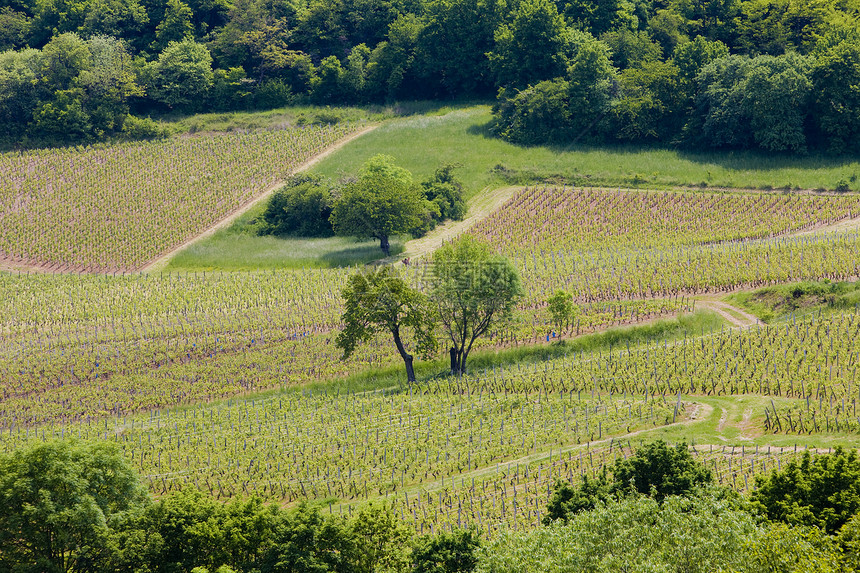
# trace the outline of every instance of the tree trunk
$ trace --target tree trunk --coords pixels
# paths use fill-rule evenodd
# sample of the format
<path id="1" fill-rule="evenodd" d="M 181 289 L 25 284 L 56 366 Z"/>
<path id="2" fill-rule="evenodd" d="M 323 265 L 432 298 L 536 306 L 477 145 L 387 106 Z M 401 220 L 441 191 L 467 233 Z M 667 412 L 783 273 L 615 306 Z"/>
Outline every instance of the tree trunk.
<path id="1" fill-rule="evenodd" d="M 390 256 L 390 250 L 389 237 L 386 235 L 382 235 L 380 238 L 380 247 L 386 257 Z"/>
<path id="2" fill-rule="evenodd" d="M 455 347 L 451 347 L 449 351 L 450 357 L 450 370 L 452 375 L 456 375 L 459 374 L 459 366 L 458 353 Z"/>
<path id="3" fill-rule="evenodd" d="M 392 333 L 396 347 L 399 353 L 404 361 L 407 374 L 407 379 L 410 384 L 416 382 L 413 366 L 413 356 L 406 352 L 404 345 L 402 343 L 399 333 L 399 328 L 395 328 Z"/>

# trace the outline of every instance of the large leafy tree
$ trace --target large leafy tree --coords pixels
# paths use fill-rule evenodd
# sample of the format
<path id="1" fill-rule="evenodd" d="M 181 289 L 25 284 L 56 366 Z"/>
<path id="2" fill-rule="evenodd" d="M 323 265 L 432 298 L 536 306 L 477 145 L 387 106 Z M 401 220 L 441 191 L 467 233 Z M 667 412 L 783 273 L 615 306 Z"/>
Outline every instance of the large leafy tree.
<path id="1" fill-rule="evenodd" d="M 465 374 L 468 356 L 476 339 L 484 335 L 493 327 L 510 319 L 518 301 L 523 296 L 523 290 L 518 272 L 511 262 L 503 257 L 492 253 L 487 245 L 467 236 L 436 250 L 432 258 L 432 272 L 429 278 L 431 289 L 430 298 L 446 333 L 452 344 L 452 374 Z"/>
<path id="2" fill-rule="evenodd" d="M 7 456 L 0 458 L 0 570 L 24 570 L 60 572 L 83 570 L 104 551 L 111 519 L 144 503 L 147 498 L 138 478 L 116 445 L 105 443 L 88 444 L 53 441 L 19 449 Z"/>
<path id="3" fill-rule="evenodd" d="M 555 78 L 563 75 L 568 61 L 569 32 L 564 19 L 558 12 L 555 4 L 549 0 L 523 0 L 514 14 L 511 23 L 502 25 L 495 33 L 495 49 L 488 54 L 491 69 L 496 74 L 498 85 L 521 89 L 539 81 Z"/>
<path id="4" fill-rule="evenodd" d="M 343 350 L 345 358 L 352 354 L 359 343 L 369 341 L 379 330 L 391 333 L 397 350 L 404 362 L 409 382 L 414 382 L 413 355 L 408 352 L 403 340 L 403 330 L 408 328 L 413 332 L 418 352 L 425 355 L 432 353 L 436 346 L 436 340 L 433 334 L 433 325 L 427 300 L 423 294 L 409 286 L 402 278 L 396 275 L 389 265 L 374 271 L 352 275 L 342 293 L 345 304 L 345 311 L 342 318 L 345 326 L 336 339 L 337 346 Z"/>
<path id="5" fill-rule="evenodd" d="M 190 109 L 198 106 L 208 93 L 213 83 L 212 58 L 207 47 L 187 39 L 179 42 L 171 42 L 159 55 L 158 59 L 152 66 L 152 83 L 150 92 L 153 98 L 171 108 L 185 108 Z"/>
<path id="6" fill-rule="evenodd" d="M 427 211 L 426 201 L 421 195 L 407 170 L 395 166 L 393 158 L 381 155 L 377 155 L 369 160 L 360 171 L 358 179 L 346 185 L 334 206 L 330 219 L 336 235 L 365 237 L 379 240 L 381 249 L 387 257 L 390 253 L 390 236 L 409 232 L 420 224 Z"/>

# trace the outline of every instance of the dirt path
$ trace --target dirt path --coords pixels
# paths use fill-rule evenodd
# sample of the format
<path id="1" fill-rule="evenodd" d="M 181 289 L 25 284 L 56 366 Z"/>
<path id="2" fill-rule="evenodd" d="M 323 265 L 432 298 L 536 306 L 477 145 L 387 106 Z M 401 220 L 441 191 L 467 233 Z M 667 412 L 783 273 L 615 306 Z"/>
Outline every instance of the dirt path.
<path id="1" fill-rule="evenodd" d="M 716 298 L 698 298 L 696 301 L 696 307 L 703 308 L 715 312 L 735 327 L 740 328 L 746 328 L 754 325 L 760 323 L 759 319 L 751 314 Z"/>
<path id="2" fill-rule="evenodd" d="M 452 239 L 465 231 L 503 205 L 522 187 L 512 186 L 493 190 L 485 189 L 471 199 L 468 206 L 468 215 L 463 221 L 451 221 L 438 227 L 423 237 L 406 242 L 404 253 L 378 261 L 382 263 L 390 263 L 398 261 L 404 258 L 418 258 L 431 252 L 440 247 L 444 242 Z"/>
<path id="3" fill-rule="evenodd" d="M 141 269 L 145 272 L 155 271 L 164 267 L 173 256 L 196 242 L 213 234 L 217 231 L 230 225 L 239 217 L 260 202 L 267 199 L 272 193 L 282 185 L 284 181 L 279 181 L 274 184 L 239 208 L 217 222 L 212 226 L 182 243 L 149 263 Z M 308 170 L 323 159 L 352 141 L 375 129 L 378 125 L 371 125 L 340 140 L 323 151 L 313 156 L 290 172 L 297 173 Z"/>
<path id="4" fill-rule="evenodd" d="M 787 237 L 797 237 L 806 236 L 823 233 L 842 232 L 860 231 L 860 218 L 852 218 L 850 219 L 845 219 L 834 224 L 815 227 L 808 229 L 783 235 Z"/>
<path id="5" fill-rule="evenodd" d="M 587 449 L 616 441 L 621 442 L 640 435 L 668 428 L 682 427 L 702 422 L 710 417 L 713 411 L 713 406 L 702 402 L 686 402 L 687 406 L 692 406 L 693 410 L 688 419 L 674 423 L 662 425 L 651 428 L 644 428 L 624 434 L 609 437 L 602 439 L 550 449 L 514 459 L 500 461 L 498 465 L 486 466 L 459 474 L 417 484 L 398 490 L 397 494 L 436 491 L 449 487 L 457 480 L 477 478 L 494 473 L 502 465 L 528 464 L 558 456 L 582 449 Z M 353 502 L 345 500 L 332 506 L 336 508 L 342 505 L 349 505 Z M 384 496 L 371 496 L 368 500 L 377 499 Z"/>

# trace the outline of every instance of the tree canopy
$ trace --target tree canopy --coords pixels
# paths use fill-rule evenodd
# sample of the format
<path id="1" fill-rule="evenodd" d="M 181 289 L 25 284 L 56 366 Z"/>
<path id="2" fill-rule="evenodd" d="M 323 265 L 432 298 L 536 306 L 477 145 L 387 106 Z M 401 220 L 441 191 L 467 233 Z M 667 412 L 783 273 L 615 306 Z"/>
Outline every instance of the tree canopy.
<path id="1" fill-rule="evenodd" d="M 344 351 L 344 357 L 351 356 L 359 343 L 369 341 L 377 331 L 383 331 L 391 334 L 398 352 L 404 362 L 409 382 L 414 382 L 413 355 L 408 351 L 403 337 L 407 328 L 411 331 L 416 351 L 423 355 L 430 355 L 435 349 L 434 324 L 426 296 L 410 286 L 388 265 L 375 270 L 351 275 L 342 293 L 345 306 L 343 317 L 344 328 L 337 336 L 335 344 Z"/>
<path id="2" fill-rule="evenodd" d="M 419 226 L 427 211 L 426 201 L 422 197 L 409 172 L 394 165 L 394 160 L 390 157 L 379 155 L 370 159 L 361 170 L 356 181 L 348 183 L 343 189 L 334 206 L 330 220 L 336 234 L 376 239 L 380 241 L 380 248 L 387 257 L 390 253 L 390 237 L 396 234 L 407 233 Z"/>
<path id="3" fill-rule="evenodd" d="M 454 351 L 453 374 L 465 374 L 468 356 L 476 339 L 511 318 L 517 302 L 524 293 L 518 272 L 511 262 L 501 256 L 492 254 L 488 246 L 469 236 L 465 236 L 436 250 L 432 256 L 429 280 L 430 288 L 430 300 Z"/>

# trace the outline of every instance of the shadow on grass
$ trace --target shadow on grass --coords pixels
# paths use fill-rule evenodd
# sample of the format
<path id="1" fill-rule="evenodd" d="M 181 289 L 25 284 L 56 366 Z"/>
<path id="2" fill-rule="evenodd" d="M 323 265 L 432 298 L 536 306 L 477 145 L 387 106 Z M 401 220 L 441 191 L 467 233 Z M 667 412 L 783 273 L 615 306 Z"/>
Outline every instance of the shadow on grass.
<path id="1" fill-rule="evenodd" d="M 319 260 L 327 265 L 331 267 L 344 267 L 363 264 L 367 264 L 380 259 L 384 256 L 382 250 L 377 246 L 361 246 L 357 247 L 349 248 L 329 252 L 320 256 Z M 396 256 L 404 252 L 404 245 L 398 242 L 392 242 L 390 246 L 390 252 L 391 256 Z"/>

